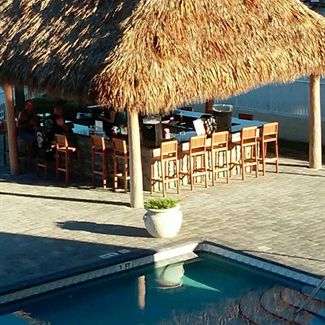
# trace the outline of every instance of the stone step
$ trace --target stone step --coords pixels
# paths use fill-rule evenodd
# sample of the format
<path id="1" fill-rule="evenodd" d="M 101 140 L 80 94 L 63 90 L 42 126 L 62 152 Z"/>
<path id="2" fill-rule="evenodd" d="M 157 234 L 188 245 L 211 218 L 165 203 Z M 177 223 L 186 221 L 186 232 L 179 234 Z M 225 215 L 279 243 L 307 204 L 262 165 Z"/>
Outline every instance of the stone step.
<path id="1" fill-rule="evenodd" d="M 321 301 L 325 303 L 325 290 L 323 289 L 322 289 L 318 291 L 314 298 L 316 300 L 317 300 Z M 316 288 L 312 286 L 304 286 L 303 288 L 302 286 L 301 292 L 305 295 L 309 296 L 313 291 Z"/>
<path id="2" fill-rule="evenodd" d="M 260 303 L 260 299 L 263 292 L 259 291 L 251 291 L 242 296 L 239 303 L 240 311 L 244 318 L 250 321 L 254 324 L 261 325 L 294 325 L 288 321 L 274 315 L 270 313 L 263 308 Z"/>
<path id="3" fill-rule="evenodd" d="M 268 290 L 263 293 L 260 301 L 263 308 L 271 314 L 280 318 L 287 321 L 294 321 L 293 324 L 306 325 L 310 324 L 315 316 L 312 314 L 303 310 L 297 314 L 295 314 L 296 308 L 282 300 L 281 293 L 284 288 L 280 286 L 274 286 Z"/>
<path id="4" fill-rule="evenodd" d="M 284 288 L 281 293 L 281 296 L 282 300 L 289 304 L 294 306 L 298 309 L 299 308 L 305 303 L 308 298 L 309 297 L 296 290 L 288 288 Z M 314 299 L 312 299 L 304 306 L 304 310 L 318 316 L 319 317 L 323 319 L 324 325 L 325 323 L 325 302 L 318 300 Z"/>

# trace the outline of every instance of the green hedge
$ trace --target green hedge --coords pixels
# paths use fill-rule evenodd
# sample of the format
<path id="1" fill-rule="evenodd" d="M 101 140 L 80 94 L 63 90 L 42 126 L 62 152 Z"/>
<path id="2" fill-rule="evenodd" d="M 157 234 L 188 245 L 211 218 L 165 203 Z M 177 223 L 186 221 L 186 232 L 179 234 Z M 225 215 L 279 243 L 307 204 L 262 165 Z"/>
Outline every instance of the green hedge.
<path id="1" fill-rule="evenodd" d="M 63 106 L 65 113 L 65 117 L 68 119 L 75 117 L 76 113 L 78 112 L 82 112 L 86 111 L 86 107 L 87 103 L 83 102 L 79 102 L 66 100 L 60 98 L 56 98 L 45 96 L 41 96 L 43 97 L 34 98 L 32 99 L 34 111 L 37 113 L 41 114 L 48 113 L 53 113 L 53 111 L 54 107 L 59 105 Z"/>

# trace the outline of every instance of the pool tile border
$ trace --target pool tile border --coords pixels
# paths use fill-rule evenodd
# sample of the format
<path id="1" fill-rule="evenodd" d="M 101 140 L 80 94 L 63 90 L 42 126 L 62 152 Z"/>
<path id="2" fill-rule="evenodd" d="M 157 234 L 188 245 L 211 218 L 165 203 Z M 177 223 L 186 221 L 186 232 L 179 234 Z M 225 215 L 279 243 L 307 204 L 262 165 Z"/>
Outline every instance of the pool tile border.
<path id="1" fill-rule="evenodd" d="M 110 258 L 108 265 L 99 267 L 96 269 L 82 271 L 68 276 L 58 278 L 54 280 L 44 281 L 44 283 L 33 285 L 29 287 L 20 289 L 0 295 L 0 306 L 11 303 L 40 294 L 67 287 L 88 281 L 115 274 L 120 273 L 155 263 L 158 266 L 191 259 L 195 257 L 197 252 L 208 253 L 231 260 L 284 277 L 291 280 L 314 286 L 319 283 L 320 278 L 302 271 L 264 259 L 211 242 L 205 241 L 193 241 L 189 243 L 179 243 L 169 247 L 165 247 L 158 251 L 151 250 L 151 254 L 148 249 L 146 255 L 142 252 L 134 252 L 118 258 Z"/>
<path id="2" fill-rule="evenodd" d="M 195 248 L 197 247 L 198 242 L 181 245 L 181 246 L 167 248 L 147 255 L 142 257 L 137 257 L 136 251 L 131 254 L 135 257 L 131 259 L 127 254 L 124 261 L 120 261 L 118 264 L 114 264 L 118 259 L 110 258 L 110 265 L 93 270 L 69 276 L 56 280 L 45 282 L 45 283 L 14 291 L 6 294 L 0 295 L 0 306 L 6 304 L 37 295 L 63 288 L 71 286 L 91 280 L 97 279 L 106 276 L 124 272 L 130 270 L 155 263 L 160 266 L 166 264 L 178 262 L 180 260 L 187 260 L 193 258 Z"/>
<path id="3" fill-rule="evenodd" d="M 236 251 L 230 248 L 226 247 L 213 243 L 206 242 L 202 242 L 197 245 L 196 252 L 202 252 L 209 253 L 223 257 L 240 263 L 249 266 L 281 276 L 292 280 L 313 286 L 318 286 L 320 279 L 320 277 L 315 276 L 288 266 L 282 265 L 272 261 L 266 260 L 256 256 L 247 254 L 240 251 Z"/>

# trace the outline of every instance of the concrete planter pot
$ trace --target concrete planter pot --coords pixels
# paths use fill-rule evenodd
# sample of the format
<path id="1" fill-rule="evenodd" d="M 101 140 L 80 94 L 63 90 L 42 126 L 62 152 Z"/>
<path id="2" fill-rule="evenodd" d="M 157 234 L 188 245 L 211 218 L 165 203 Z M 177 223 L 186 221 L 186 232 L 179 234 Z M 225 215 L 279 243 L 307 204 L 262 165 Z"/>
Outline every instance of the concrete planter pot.
<path id="1" fill-rule="evenodd" d="M 146 212 L 143 218 L 145 226 L 147 230 L 153 237 L 162 238 L 168 238 L 176 236 L 180 229 L 182 224 L 182 212 L 180 209 L 180 205 L 175 206 L 177 207 L 166 209 L 146 209 Z"/>

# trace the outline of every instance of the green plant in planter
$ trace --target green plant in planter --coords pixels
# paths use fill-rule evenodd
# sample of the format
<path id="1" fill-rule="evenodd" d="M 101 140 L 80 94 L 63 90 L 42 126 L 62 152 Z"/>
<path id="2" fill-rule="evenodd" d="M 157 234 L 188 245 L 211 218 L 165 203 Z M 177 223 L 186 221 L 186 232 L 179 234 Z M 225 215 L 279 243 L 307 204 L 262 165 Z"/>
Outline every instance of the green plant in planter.
<path id="1" fill-rule="evenodd" d="M 164 198 L 156 198 L 148 200 L 144 205 L 146 209 L 168 209 L 176 207 L 180 202 L 181 201 L 176 199 L 163 197 Z"/>

